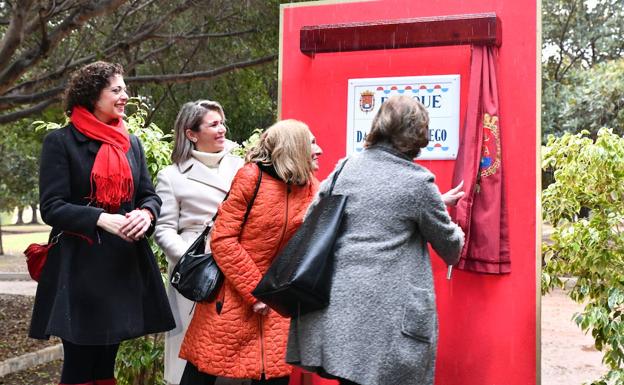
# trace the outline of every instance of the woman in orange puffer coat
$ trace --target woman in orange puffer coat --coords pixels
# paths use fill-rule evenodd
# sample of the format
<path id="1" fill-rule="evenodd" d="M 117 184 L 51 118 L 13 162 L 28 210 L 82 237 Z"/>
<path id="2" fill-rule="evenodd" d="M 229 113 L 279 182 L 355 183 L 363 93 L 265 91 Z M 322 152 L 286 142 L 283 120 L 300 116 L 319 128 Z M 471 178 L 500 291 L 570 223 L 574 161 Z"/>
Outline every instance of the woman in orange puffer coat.
<path id="1" fill-rule="evenodd" d="M 250 294 L 269 267 L 277 253 L 287 242 L 302 223 L 304 215 L 318 188 L 318 182 L 312 174 L 316 156 L 321 153 L 306 124 L 295 120 L 286 120 L 274 124 L 261 135 L 260 143 L 247 154 L 246 163 L 238 172 L 233 181 L 229 195 L 219 209 L 210 244 L 215 259 L 224 274 L 224 283 L 215 302 L 198 303 L 181 348 L 180 357 L 188 361 L 180 385 L 213 385 L 217 376 L 236 378 L 253 379 L 252 384 L 287 384 L 292 367 L 285 363 L 285 356 L 289 319 L 281 317 Z M 244 219 L 248 204 L 252 199 L 261 172 L 261 183 L 245 224 Z"/>

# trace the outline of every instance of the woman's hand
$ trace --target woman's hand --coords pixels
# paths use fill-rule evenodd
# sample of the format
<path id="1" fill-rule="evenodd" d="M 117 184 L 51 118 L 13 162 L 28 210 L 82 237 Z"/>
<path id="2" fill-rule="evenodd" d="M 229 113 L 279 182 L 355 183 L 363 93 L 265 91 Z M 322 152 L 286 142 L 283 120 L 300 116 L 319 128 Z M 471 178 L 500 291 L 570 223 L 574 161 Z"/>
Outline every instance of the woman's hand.
<path id="1" fill-rule="evenodd" d="M 268 314 L 270 309 L 267 305 L 262 302 L 258 301 L 259 302 L 254 303 L 252 307 L 253 311 L 262 315 L 266 315 Z"/>
<path id="2" fill-rule="evenodd" d="M 116 235 L 128 242 L 132 242 L 134 240 L 127 236 L 123 233 L 122 228 L 127 224 L 128 220 L 125 216 L 118 214 L 101 213 L 99 217 L 97 222 L 97 226 L 112 234 Z"/>
<path id="3" fill-rule="evenodd" d="M 450 190 L 443 194 L 442 195 L 442 199 L 445 204 L 451 206 L 455 206 L 459 200 L 460 199 L 464 196 L 464 191 L 462 191 L 463 185 L 464 184 L 463 179 L 458 185 Z"/>
<path id="4" fill-rule="evenodd" d="M 128 222 L 119 230 L 125 235 L 135 241 L 140 240 L 145 234 L 149 228 L 151 224 L 152 220 L 150 213 L 147 209 L 136 209 L 124 215 Z"/>

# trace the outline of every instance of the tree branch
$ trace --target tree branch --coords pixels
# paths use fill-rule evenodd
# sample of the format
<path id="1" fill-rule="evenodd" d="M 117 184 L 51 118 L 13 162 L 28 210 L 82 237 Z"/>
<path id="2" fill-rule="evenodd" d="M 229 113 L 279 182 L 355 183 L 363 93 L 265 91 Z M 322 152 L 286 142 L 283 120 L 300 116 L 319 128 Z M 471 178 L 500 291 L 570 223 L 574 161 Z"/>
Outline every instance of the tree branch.
<path id="1" fill-rule="evenodd" d="M 215 69 L 208 71 L 201 71 L 168 75 L 148 75 L 142 76 L 126 77 L 125 81 L 129 84 L 161 83 L 170 84 L 177 84 L 210 79 L 230 71 L 264 64 L 273 61 L 278 57 L 274 54 L 260 58 L 231 64 Z M 49 90 L 29 95 L 20 95 L 0 97 L 0 101 L 3 109 L 7 109 L 10 102 L 15 104 L 33 102 L 43 100 L 42 102 L 34 106 L 0 116 L 0 124 L 8 123 L 39 112 L 43 110 L 52 104 L 60 100 L 60 94 L 63 92 L 64 86 L 59 86 Z"/>
<path id="2" fill-rule="evenodd" d="M 25 28 L 25 34 L 29 35 L 34 32 L 38 28 L 40 23 L 42 22 L 46 23 L 62 13 L 71 11 L 72 9 L 77 10 L 81 5 L 75 0 L 65 0 L 58 4 L 53 4 L 54 6 L 43 15 L 40 13 L 46 9 L 42 6 L 39 13 L 38 11 L 36 14 Z"/>
<path id="3" fill-rule="evenodd" d="M 156 0 L 150 0 L 133 9 L 129 12 L 127 16 L 130 16 L 135 13 L 140 11 L 144 8 L 152 4 Z"/>
<path id="4" fill-rule="evenodd" d="M 0 124 L 9 123 L 42 111 L 50 105 L 60 101 L 60 98 L 53 98 L 40 103 L 36 105 L 29 108 L 20 110 L 6 114 L 0 116 Z"/>
<path id="5" fill-rule="evenodd" d="M 569 31 L 569 26 L 576 11 L 576 3 L 573 4 L 566 19 L 562 29 L 559 38 L 558 45 L 560 52 L 560 56 L 556 67 L 554 73 L 554 79 L 559 82 L 561 79 L 559 75 L 561 68 L 563 65 L 563 57 L 566 52 L 565 46 L 565 42 L 566 36 Z"/>
<path id="6" fill-rule="evenodd" d="M 205 80 L 213 78 L 221 74 L 235 70 L 260 65 L 276 60 L 278 55 L 274 54 L 259 58 L 241 62 L 234 63 L 215 69 L 207 71 L 200 71 L 188 73 L 167 75 L 143 75 L 124 78 L 127 83 L 143 84 L 146 83 L 185 83 L 193 81 Z"/>
<path id="7" fill-rule="evenodd" d="M 148 39 L 152 36 L 154 32 L 161 28 L 169 18 L 182 12 L 188 9 L 192 5 L 193 0 L 188 0 L 171 10 L 160 18 L 138 29 L 137 30 L 134 37 L 132 39 L 128 40 L 127 44 L 133 45 L 137 43 Z"/>
<path id="8" fill-rule="evenodd" d="M 16 3 L 13 7 L 12 14 L 7 30 L 0 42 L 0 57 L 3 58 L 0 64 L 0 71 L 8 65 L 10 57 L 15 53 L 22 41 L 24 36 L 24 23 L 28 12 L 32 4 L 32 0 L 24 1 L 19 4 Z"/>
<path id="9" fill-rule="evenodd" d="M 568 65 L 564 67 L 560 67 L 560 71 L 558 75 L 561 77 L 556 81 L 561 83 L 561 79 L 563 79 L 567 73 L 571 68 L 573 68 L 577 61 L 579 61 L 582 57 L 581 53 L 580 55 L 573 56 L 569 56 L 571 60 L 569 64 Z"/>
<path id="10" fill-rule="evenodd" d="M 4 93 L 9 87 L 12 84 L 30 68 L 37 63 L 44 59 L 47 54 L 54 48 L 60 44 L 61 40 L 80 27 L 90 19 L 97 16 L 111 12 L 127 0 L 107 0 L 109 1 L 92 2 L 84 5 L 70 14 L 62 23 L 50 33 L 46 43 L 39 47 L 31 49 L 25 52 L 0 73 L 0 93 Z"/>
<path id="11" fill-rule="evenodd" d="M 161 46 L 152 50 L 137 58 L 133 62 L 129 64 L 129 68 L 130 67 L 134 68 L 136 65 L 144 63 L 145 61 L 161 52 L 166 50 L 170 48 L 174 45 L 174 42 L 168 42 L 168 43 Z"/>
<path id="12" fill-rule="evenodd" d="M 128 8 L 124 13 L 119 19 L 114 27 L 103 45 L 107 45 L 110 44 L 111 40 L 116 36 L 117 32 L 125 20 L 132 8 Z"/>
<path id="13" fill-rule="evenodd" d="M 150 112 L 145 120 L 144 127 L 147 127 L 152 121 L 156 113 L 159 109 L 165 100 L 168 93 L 173 94 L 173 84 L 167 84 L 167 92 L 163 93 L 159 101 L 155 104 L 154 108 Z M 199 41 L 195 46 L 191 54 L 187 56 L 185 61 L 181 68 L 180 67 L 179 73 L 184 73 L 187 67 L 191 60 L 197 53 L 199 49 L 202 44 Z M 162 68 L 162 61 L 161 66 Z"/>
<path id="14" fill-rule="evenodd" d="M 59 95 L 63 92 L 64 88 L 64 83 L 63 85 L 40 92 L 31 94 L 23 95 L 18 95 L 0 96 L 0 110 L 5 110 L 11 108 L 11 105 L 18 104 L 29 104 L 37 102 L 51 98 Z"/>
<path id="15" fill-rule="evenodd" d="M 247 30 L 222 33 L 211 33 L 188 35 L 178 35 L 156 34 L 152 34 L 150 37 L 157 39 L 180 40 L 191 40 L 202 39 L 215 38 L 230 37 L 237 36 L 249 33 L 258 32 L 257 28 L 247 29 Z"/>
<path id="16" fill-rule="evenodd" d="M 63 78 L 66 73 L 84 64 L 86 64 L 92 61 L 96 58 L 96 55 L 91 55 L 81 58 L 68 64 L 67 63 L 53 72 L 45 75 L 33 80 L 23 82 L 6 91 L 4 95 L 12 95 L 20 93 L 29 92 L 35 88 L 41 88 L 41 86 L 58 79 Z"/>
<path id="17" fill-rule="evenodd" d="M 123 41 L 118 41 L 97 54 L 92 54 L 81 58 L 49 74 L 34 80 L 24 82 L 9 89 L 2 89 L 0 86 L 0 94 L 12 94 L 18 92 L 30 92 L 33 88 L 38 87 L 43 83 L 58 79 L 63 77 L 67 71 L 70 71 L 93 61 L 97 58 L 104 60 L 110 59 L 115 53 L 133 46 L 141 44 L 143 41 L 148 40 L 153 33 L 164 25 L 169 18 L 187 9 L 192 3 L 192 1 L 187 1 L 169 12 L 157 20 L 150 23 L 146 26 L 138 27 L 134 32 L 130 34 L 131 39 Z M 0 84 L 2 84 L 2 79 L 0 76 Z"/>

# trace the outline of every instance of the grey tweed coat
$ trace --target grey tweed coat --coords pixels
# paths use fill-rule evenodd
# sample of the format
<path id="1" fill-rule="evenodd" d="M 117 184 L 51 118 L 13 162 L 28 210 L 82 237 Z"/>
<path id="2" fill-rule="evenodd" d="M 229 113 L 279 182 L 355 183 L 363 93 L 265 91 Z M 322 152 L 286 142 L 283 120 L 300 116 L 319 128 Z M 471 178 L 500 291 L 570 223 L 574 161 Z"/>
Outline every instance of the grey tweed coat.
<path id="1" fill-rule="evenodd" d="M 333 280 L 330 303 L 327 308 L 291 319 L 286 362 L 311 370 L 350 380 L 362 385 L 432 385 L 437 341 L 437 320 L 432 272 L 427 243 L 449 264 L 456 264 L 465 237 L 460 228 L 451 221 L 432 174 L 388 145 L 376 145 L 349 159 L 337 180 L 333 193 L 348 195 L 344 224 L 336 242 Z M 319 194 L 327 193 L 331 176 L 321 184 Z"/>

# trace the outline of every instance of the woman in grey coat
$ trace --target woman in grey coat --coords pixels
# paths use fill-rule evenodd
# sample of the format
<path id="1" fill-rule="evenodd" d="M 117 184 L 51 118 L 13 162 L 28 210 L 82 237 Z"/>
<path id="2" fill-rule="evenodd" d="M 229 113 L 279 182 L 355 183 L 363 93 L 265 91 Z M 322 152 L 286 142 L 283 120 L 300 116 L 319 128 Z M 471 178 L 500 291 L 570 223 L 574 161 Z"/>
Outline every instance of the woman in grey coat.
<path id="1" fill-rule="evenodd" d="M 437 339 L 437 319 L 433 280 L 427 243 L 449 264 L 457 264 L 465 236 L 460 228 L 451 221 L 444 203 L 453 204 L 463 194 L 454 189 L 443 196 L 434 183 L 434 175 L 412 160 L 428 142 L 428 115 L 423 105 L 408 96 L 391 97 L 382 105 L 374 120 L 363 152 L 349 158 L 337 180 L 334 193 L 348 195 L 343 226 L 336 242 L 333 280 L 329 307 L 292 319 L 288 343 L 287 362 L 338 380 L 343 384 L 378 385 L 433 385 Z M 328 192 L 330 177 L 320 187 L 319 195 Z"/>

